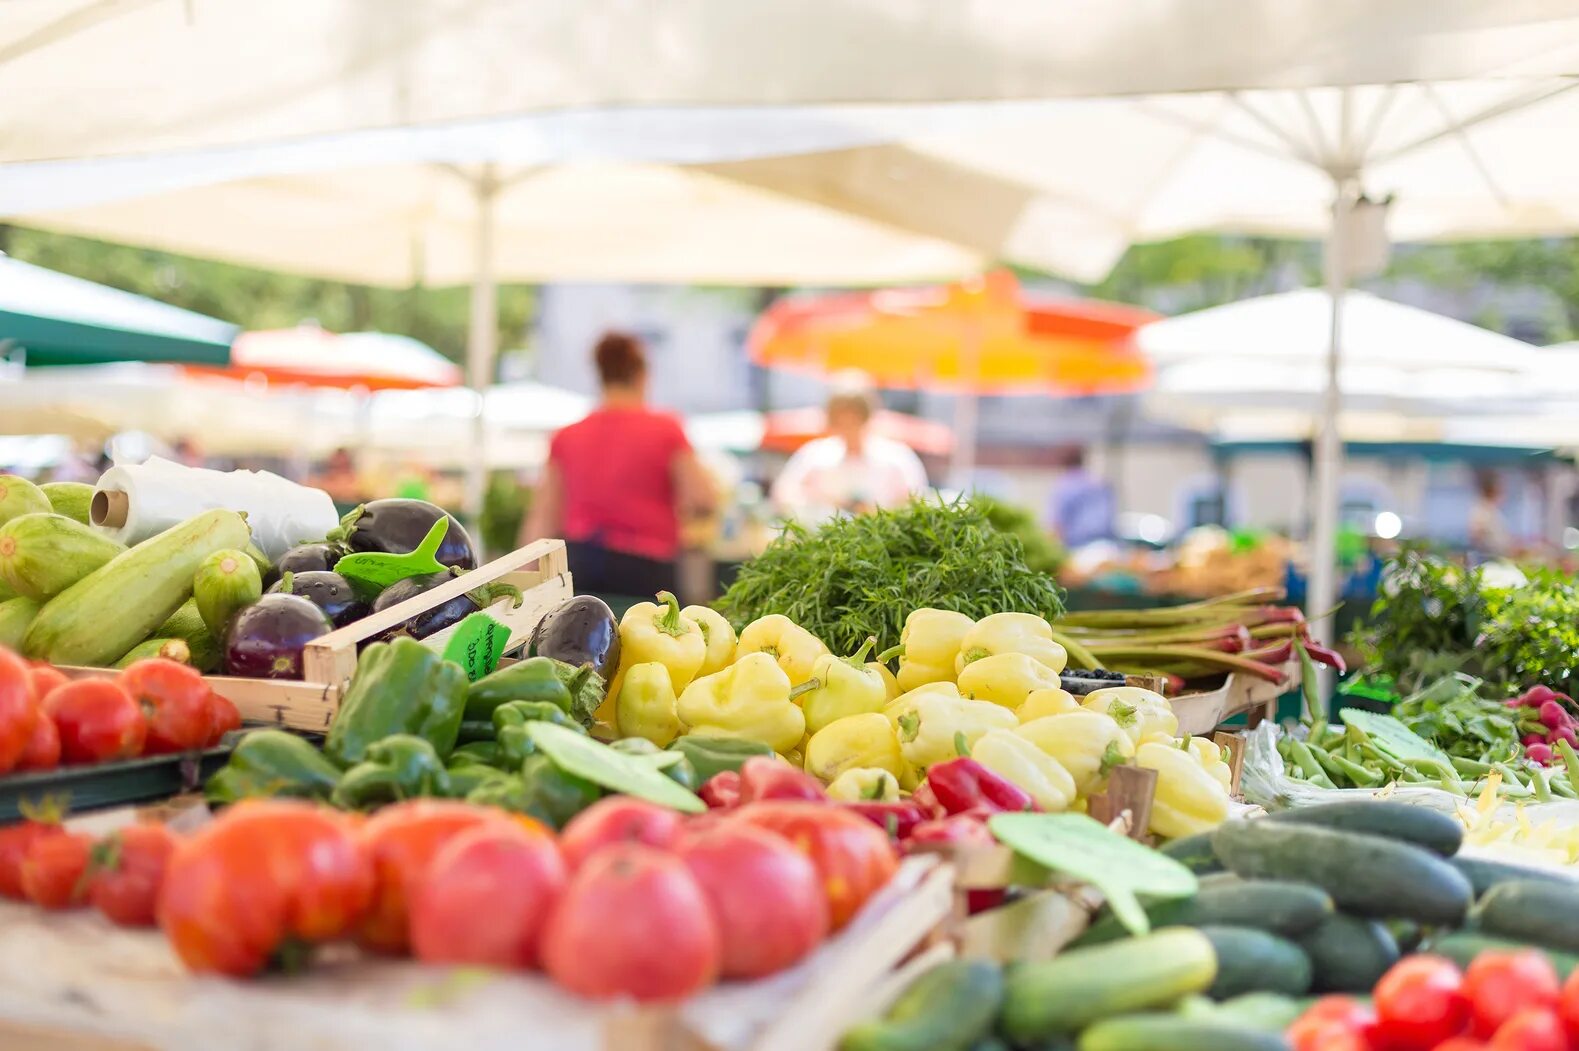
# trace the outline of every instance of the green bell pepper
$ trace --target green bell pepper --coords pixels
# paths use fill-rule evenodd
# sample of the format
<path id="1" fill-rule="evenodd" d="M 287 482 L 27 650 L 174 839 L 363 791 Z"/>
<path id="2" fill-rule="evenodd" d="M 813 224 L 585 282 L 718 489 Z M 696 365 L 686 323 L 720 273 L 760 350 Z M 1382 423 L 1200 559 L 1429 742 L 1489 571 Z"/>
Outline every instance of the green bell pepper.
<path id="1" fill-rule="evenodd" d="M 629 737 L 609 742 L 609 748 L 633 756 L 652 757 L 653 761 L 666 776 L 693 792 L 699 787 L 700 782 L 695 768 L 685 754 L 676 750 L 664 750 L 645 738 Z"/>
<path id="2" fill-rule="evenodd" d="M 478 762 L 473 759 L 466 758 L 458 762 L 452 761 L 447 768 L 449 783 L 449 797 L 460 799 L 465 799 L 474 791 L 483 785 L 499 781 L 511 781 L 515 778 L 508 772 Z"/>
<path id="3" fill-rule="evenodd" d="M 678 738 L 670 746 L 671 750 L 681 751 L 690 762 L 700 783 L 704 783 L 720 772 L 729 771 L 737 772 L 746 760 L 754 756 L 773 756 L 772 746 L 762 742 L 738 738 L 702 735 L 686 735 Z"/>
<path id="4" fill-rule="evenodd" d="M 465 745 L 475 743 L 486 743 L 495 741 L 495 729 L 490 716 L 489 720 L 463 720 L 460 725 L 457 740 L 459 745 Z"/>
<path id="5" fill-rule="evenodd" d="M 259 729 L 246 733 L 233 750 L 226 765 L 211 776 L 205 786 L 205 796 L 211 804 L 225 804 L 256 797 L 277 797 L 328 800 L 342 773 L 317 748 L 302 738 L 281 730 Z"/>
<path id="6" fill-rule="evenodd" d="M 600 797 L 602 791 L 591 782 L 562 770 L 544 755 L 536 754 L 524 760 L 520 774 L 485 782 L 466 796 L 467 801 L 474 804 L 496 806 L 513 812 L 526 814 L 558 829 Z"/>
<path id="7" fill-rule="evenodd" d="M 492 766 L 498 766 L 502 763 L 498 743 L 490 737 L 487 741 L 477 741 L 460 745 L 451 755 L 448 761 L 450 765 L 466 761 Z"/>
<path id="8" fill-rule="evenodd" d="M 562 710 L 550 702 L 538 701 L 510 701 L 494 709 L 492 718 L 501 765 L 508 766 L 521 762 L 538 750 L 525 729 L 525 724 L 534 721 L 546 721 L 585 733 L 584 729 Z"/>
<path id="9" fill-rule="evenodd" d="M 487 722 L 499 706 L 514 701 L 549 702 L 568 715 L 571 711 L 571 695 L 557 672 L 554 661 L 545 657 L 535 657 L 515 663 L 490 673 L 469 686 L 465 706 L 465 720 L 472 722 Z"/>
<path id="10" fill-rule="evenodd" d="M 348 809 L 358 809 L 420 796 L 442 796 L 450 794 L 450 777 L 434 745 L 424 738 L 408 734 L 394 734 L 368 747 L 364 761 L 346 771 L 335 788 L 332 797 L 333 804 Z"/>
<path id="11" fill-rule="evenodd" d="M 468 683 L 463 669 L 412 638 L 397 638 L 389 642 L 370 645 L 361 654 L 355 674 L 329 730 L 324 749 L 329 758 L 347 766 L 363 761 L 372 745 L 393 735 L 408 734 L 426 739 L 442 759 L 454 749 L 465 708 Z"/>

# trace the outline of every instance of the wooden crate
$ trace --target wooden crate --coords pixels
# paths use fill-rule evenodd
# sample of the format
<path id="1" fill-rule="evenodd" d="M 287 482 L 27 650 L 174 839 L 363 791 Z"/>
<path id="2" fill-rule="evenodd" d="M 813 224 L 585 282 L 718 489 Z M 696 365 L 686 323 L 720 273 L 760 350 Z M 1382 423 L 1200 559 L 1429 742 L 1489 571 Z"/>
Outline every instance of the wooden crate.
<path id="1" fill-rule="evenodd" d="M 510 629 L 509 649 L 524 643 L 535 625 L 550 611 L 574 594 L 563 541 L 543 538 L 417 596 L 311 641 L 304 650 L 304 679 L 300 681 L 267 680 L 221 676 L 206 677 L 214 690 L 234 702 L 246 722 L 324 733 L 335 715 L 342 691 L 355 669 L 359 644 L 419 614 L 489 583 L 502 582 L 518 587 L 524 600 L 514 608 L 504 599 L 486 611 Z M 113 670 L 69 666 L 61 670 L 74 677 L 102 677 L 117 674 Z M 452 626 L 429 637 L 424 643 L 441 650 L 455 630 Z"/>
<path id="2" fill-rule="evenodd" d="M 892 882 L 843 929 L 798 966 L 757 982 L 722 984 L 678 1005 L 648 1008 L 583 1001 L 539 976 L 423 966 L 411 962 L 354 958 L 316 966 L 300 978 L 234 981 L 186 975 L 159 933 L 117 929 L 92 912 L 52 913 L 16 903 L 0 903 L 0 1048 L 13 1051 L 199 1051 L 242 1046 L 251 1051 L 431 1051 L 436 1048 L 513 1051 L 528 1047 L 569 1051 L 816 1051 L 833 1048 L 844 1029 L 875 1012 L 897 983 L 903 967 L 951 909 L 952 872 L 932 857 L 907 858 Z"/>
<path id="3" fill-rule="evenodd" d="M 1228 719 L 1240 714 L 1250 713 L 1252 725 L 1262 718 L 1274 717 L 1278 699 L 1286 692 L 1299 689 L 1301 684 L 1301 666 L 1296 657 L 1282 667 L 1286 679 L 1281 685 L 1238 673 L 1230 674 L 1220 688 L 1209 692 L 1185 694 L 1169 699 L 1179 722 L 1179 733 L 1205 737 Z"/>

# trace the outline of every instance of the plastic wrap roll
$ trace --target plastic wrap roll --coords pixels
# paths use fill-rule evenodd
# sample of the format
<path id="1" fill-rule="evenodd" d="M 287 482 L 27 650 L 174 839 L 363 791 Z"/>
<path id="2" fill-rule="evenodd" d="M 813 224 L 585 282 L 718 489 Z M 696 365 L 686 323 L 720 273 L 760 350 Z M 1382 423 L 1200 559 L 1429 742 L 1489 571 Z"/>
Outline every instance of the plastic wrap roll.
<path id="1" fill-rule="evenodd" d="M 93 525 L 102 532 L 130 546 L 207 510 L 223 508 L 245 513 L 257 544 L 272 560 L 297 543 L 321 539 L 339 523 L 332 499 L 322 490 L 300 485 L 267 471 L 241 471 L 225 472 L 189 467 L 156 457 L 140 465 L 118 465 L 105 472 L 98 482 L 90 510 Z"/>

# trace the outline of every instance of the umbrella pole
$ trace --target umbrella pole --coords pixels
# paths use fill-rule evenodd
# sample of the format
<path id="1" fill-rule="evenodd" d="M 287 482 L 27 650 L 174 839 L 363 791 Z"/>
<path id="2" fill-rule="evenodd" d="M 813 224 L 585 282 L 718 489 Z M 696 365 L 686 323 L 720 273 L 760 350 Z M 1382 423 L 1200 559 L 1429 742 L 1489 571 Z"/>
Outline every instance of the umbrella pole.
<path id="1" fill-rule="evenodd" d="M 1315 619 L 1331 610 L 1337 599 L 1337 539 L 1340 505 L 1340 480 L 1343 467 L 1343 448 L 1338 426 L 1342 395 L 1340 384 L 1341 324 L 1348 277 L 1346 214 L 1349 208 L 1348 188 L 1342 180 L 1335 180 L 1335 199 L 1326 255 L 1326 279 L 1331 302 L 1330 337 L 1326 363 L 1326 373 L 1314 459 L 1313 525 L 1309 556 L 1307 611 L 1313 633 L 1324 641 L 1331 641 L 1332 616 Z M 1318 685 L 1324 697 L 1330 693 L 1331 674 L 1322 668 Z"/>
<path id="2" fill-rule="evenodd" d="M 477 395 L 466 474 L 464 513 L 477 541 L 481 542 L 481 521 L 487 481 L 486 419 L 484 412 L 484 396 L 491 382 L 497 347 L 497 284 L 494 247 L 494 204 L 499 184 L 492 165 L 487 165 L 475 181 L 476 211 L 474 278 L 471 292 L 467 348 L 467 381 Z"/>

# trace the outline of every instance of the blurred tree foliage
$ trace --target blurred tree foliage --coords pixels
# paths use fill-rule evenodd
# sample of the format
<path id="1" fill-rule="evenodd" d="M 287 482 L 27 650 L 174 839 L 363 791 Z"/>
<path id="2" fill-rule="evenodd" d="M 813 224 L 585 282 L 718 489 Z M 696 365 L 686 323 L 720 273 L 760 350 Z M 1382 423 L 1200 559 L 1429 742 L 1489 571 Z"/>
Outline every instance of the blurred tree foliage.
<path id="1" fill-rule="evenodd" d="M 373 330 L 405 334 L 426 342 L 455 361 L 464 361 L 470 292 L 465 288 L 385 289 L 309 278 L 16 227 L 0 226 L 0 250 L 18 259 L 153 298 L 254 329 L 288 327 L 312 319 L 331 331 Z M 498 292 L 500 348 L 522 346 L 533 303 L 532 289 L 526 286 L 502 286 Z"/>
<path id="2" fill-rule="evenodd" d="M 1132 246 L 1105 280 L 1089 288 L 1091 294 L 1104 299 L 1138 304 L 1171 313 L 1185 312 L 1294 287 L 1315 283 L 1320 281 L 1320 248 L 1314 243 L 1266 238 L 1230 237 L 1202 234 L 1157 243 Z"/>

